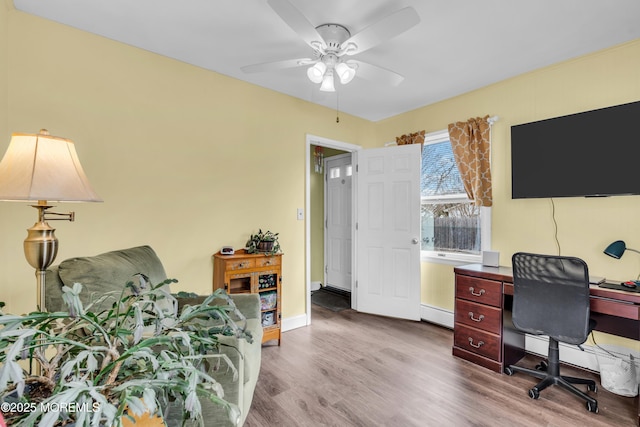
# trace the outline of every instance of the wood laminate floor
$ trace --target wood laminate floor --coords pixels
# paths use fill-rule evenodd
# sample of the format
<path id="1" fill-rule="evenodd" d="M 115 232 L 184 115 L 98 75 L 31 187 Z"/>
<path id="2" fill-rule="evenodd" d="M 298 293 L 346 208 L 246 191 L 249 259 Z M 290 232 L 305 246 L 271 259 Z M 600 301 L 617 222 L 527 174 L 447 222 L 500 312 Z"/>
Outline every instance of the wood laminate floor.
<path id="1" fill-rule="evenodd" d="M 424 322 L 412 322 L 369 315 L 347 310 L 336 313 L 320 307 L 312 306 L 312 326 L 284 332 L 280 348 L 274 341 L 263 346 L 261 371 L 245 427 L 287 426 L 439 426 L 510 426 L 635 426 L 637 400 L 612 394 L 600 387 L 596 395 L 599 405 L 599 414 L 588 413 L 582 401 L 557 387 L 543 391 L 539 400 L 531 400 L 526 392 L 538 381 L 523 374 L 508 376 L 492 372 L 451 355 L 453 331 Z M 599 378 L 595 375 L 571 368 L 562 370 L 562 374 Z M 535 364 L 536 358 L 527 355 L 526 361 Z"/>

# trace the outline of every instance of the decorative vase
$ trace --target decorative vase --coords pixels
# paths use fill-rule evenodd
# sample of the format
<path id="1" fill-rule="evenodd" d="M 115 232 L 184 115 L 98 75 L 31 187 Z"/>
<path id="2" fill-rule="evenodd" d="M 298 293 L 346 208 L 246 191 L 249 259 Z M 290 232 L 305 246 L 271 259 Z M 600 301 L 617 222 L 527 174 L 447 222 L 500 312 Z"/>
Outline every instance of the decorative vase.
<path id="1" fill-rule="evenodd" d="M 257 246 L 258 251 L 261 252 L 269 252 L 273 251 L 274 241 L 260 241 Z"/>

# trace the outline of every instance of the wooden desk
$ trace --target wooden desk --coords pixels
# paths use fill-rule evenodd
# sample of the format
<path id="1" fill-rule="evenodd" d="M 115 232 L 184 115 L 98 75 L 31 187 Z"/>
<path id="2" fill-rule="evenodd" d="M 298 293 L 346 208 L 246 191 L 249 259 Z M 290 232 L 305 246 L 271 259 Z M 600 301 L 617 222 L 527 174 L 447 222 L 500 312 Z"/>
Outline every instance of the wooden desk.
<path id="1" fill-rule="evenodd" d="M 455 298 L 453 354 L 494 371 L 502 373 L 505 367 L 518 362 L 525 355 L 525 335 L 514 327 L 510 317 L 513 298 L 513 276 L 511 267 L 488 267 L 477 264 L 472 264 L 454 268 L 456 287 Z M 592 285 L 590 290 L 591 298 L 591 317 L 598 321 L 596 330 L 640 341 L 640 293 L 622 291 L 603 288 Z M 640 426 L 640 406 L 638 412 L 638 423 Z"/>

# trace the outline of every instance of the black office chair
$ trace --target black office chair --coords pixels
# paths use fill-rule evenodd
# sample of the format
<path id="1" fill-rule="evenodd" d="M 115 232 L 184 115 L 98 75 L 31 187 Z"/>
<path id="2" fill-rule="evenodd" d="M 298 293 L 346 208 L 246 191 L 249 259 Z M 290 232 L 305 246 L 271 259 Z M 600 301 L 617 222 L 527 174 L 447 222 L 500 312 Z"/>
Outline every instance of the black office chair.
<path id="1" fill-rule="evenodd" d="M 598 413 L 597 400 L 576 388 L 573 384 L 586 384 L 588 391 L 597 391 L 596 383 L 592 380 L 564 376 L 560 375 L 559 349 L 558 342 L 579 345 L 584 343 L 596 322 L 590 319 L 590 300 L 588 266 L 579 258 L 541 255 L 525 253 L 515 253 L 512 258 L 514 287 L 512 318 L 514 325 L 518 330 L 535 335 L 549 335 L 548 361 L 543 362 L 533 369 L 512 365 L 505 368 L 505 374 L 512 375 L 516 372 L 526 373 L 543 380 L 529 390 L 529 396 L 537 400 L 541 391 L 551 385 L 558 385 L 585 400 L 587 409 L 591 412 Z"/>

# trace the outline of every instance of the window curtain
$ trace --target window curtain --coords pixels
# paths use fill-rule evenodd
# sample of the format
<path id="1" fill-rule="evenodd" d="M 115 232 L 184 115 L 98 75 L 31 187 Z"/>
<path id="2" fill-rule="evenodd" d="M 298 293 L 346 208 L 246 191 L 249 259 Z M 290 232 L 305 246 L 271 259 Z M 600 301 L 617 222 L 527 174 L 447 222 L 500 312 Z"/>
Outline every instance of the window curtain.
<path id="1" fill-rule="evenodd" d="M 472 118 L 464 122 L 458 122 L 447 125 L 454 155 L 467 195 L 478 206 L 492 206 L 492 194 L 490 164 L 490 132 L 491 128 L 488 115 L 483 118 Z"/>
<path id="2" fill-rule="evenodd" d="M 396 141 L 397 145 L 421 144 L 423 144 L 425 139 L 425 135 L 426 131 L 424 130 L 417 132 L 408 134 L 400 136 L 401 137 L 396 137 Z"/>

